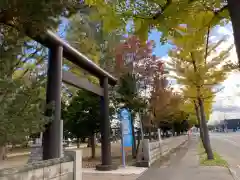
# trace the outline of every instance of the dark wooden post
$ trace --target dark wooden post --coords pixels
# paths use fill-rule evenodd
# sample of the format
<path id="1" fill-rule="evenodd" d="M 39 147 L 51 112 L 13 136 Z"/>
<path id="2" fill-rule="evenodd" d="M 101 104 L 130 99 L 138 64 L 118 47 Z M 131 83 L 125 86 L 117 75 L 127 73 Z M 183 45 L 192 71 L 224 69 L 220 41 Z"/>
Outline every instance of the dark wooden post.
<path id="1" fill-rule="evenodd" d="M 96 169 L 101 171 L 105 171 L 110 170 L 117 169 L 117 166 L 112 164 L 111 151 L 110 132 L 110 128 L 109 109 L 109 104 L 108 85 L 108 78 L 106 77 L 102 80 L 101 81 L 101 86 L 104 90 L 104 95 L 103 97 L 101 96 L 101 138 L 101 150 L 102 164 L 96 166 Z"/>
<path id="2" fill-rule="evenodd" d="M 49 49 L 49 56 L 48 67 L 47 78 L 48 76 L 47 85 L 46 100 L 47 106 L 46 115 L 50 117 L 52 117 L 51 120 L 46 126 L 45 132 L 43 134 L 43 160 L 57 158 L 61 157 L 62 148 L 61 123 L 61 96 L 62 74 L 62 56 L 63 50 L 62 46 L 54 46 Z"/>

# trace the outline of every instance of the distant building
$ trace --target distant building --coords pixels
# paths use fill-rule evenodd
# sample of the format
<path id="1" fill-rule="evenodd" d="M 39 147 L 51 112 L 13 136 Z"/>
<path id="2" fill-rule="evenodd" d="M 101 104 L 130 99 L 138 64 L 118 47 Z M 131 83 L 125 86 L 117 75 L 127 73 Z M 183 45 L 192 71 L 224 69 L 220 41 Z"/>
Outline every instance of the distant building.
<path id="1" fill-rule="evenodd" d="M 240 119 L 228 119 L 221 121 L 221 124 L 222 128 L 226 129 L 228 131 L 238 131 L 236 130 L 240 129 Z"/>

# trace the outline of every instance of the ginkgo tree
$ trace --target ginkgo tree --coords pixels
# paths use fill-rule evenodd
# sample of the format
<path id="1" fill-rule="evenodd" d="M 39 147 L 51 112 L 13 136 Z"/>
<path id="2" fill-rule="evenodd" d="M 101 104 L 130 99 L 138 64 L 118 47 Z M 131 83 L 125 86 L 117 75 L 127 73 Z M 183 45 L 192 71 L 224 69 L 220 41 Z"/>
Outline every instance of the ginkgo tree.
<path id="1" fill-rule="evenodd" d="M 146 0 L 138 1 L 132 0 L 128 1 L 124 0 L 112 1 L 108 1 L 100 0 L 97 2 L 91 0 L 87 2 L 97 7 L 98 11 L 95 16 L 102 18 L 105 23 L 106 29 L 115 29 L 121 25 L 129 23 L 129 20 L 133 22 L 134 26 L 134 32 L 139 35 L 142 39 L 147 39 L 149 30 L 154 29 L 159 30 L 162 34 L 163 40 L 171 33 L 177 33 L 175 28 L 180 24 L 185 24 L 188 20 L 194 18 L 191 16 L 200 12 L 203 12 L 209 15 L 205 24 L 203 24 L 203 28 L 207 26 L 213 26 L 220 23 L 221 19 L 229 20 L 230 18 L 228 12 L 228 6 L 227 2 L 219 0 Z M 111 13 L 111 16 L 106 14 Z"/>
<path id="2" fill-rule="evenodd" d="M 217 25 L 224 25 L 227 23 L 232 22 L 233 32 L 238 58 L 240 57 L 240 23 L 239 25 L 240 12 L 239 11 L 240 5 L 239 1 L 235 0 L 143 0 L 139 1 L 131 0 L 127 1 L 127 0 L 110 1 L 98 0 L 98 2 L 91 0 L 85 2 L 87 2 L 98 7 L 99 10 L 96 16 L 102 18 L 105 23 L 105 29 L 115 29 L 121 27 L 123 27 L 131 21 L 133 22 L 134 26 L 134 31 L 141 39 L 146 40 L 148 37 L 148 32 L 153 29 L 157 29 L 158 31 L 162 32 L 161 40 L 166 41 L 169 34 L 178 34 L 176 27 L 180 24 L 184 24 L 188 22 L 189 18 L 192 19 L 192 15 L 200 13 L 205 13 L 209 15 L 206 19 L 206 23 L 202 24 L 202 28 L 209 27 L 213 27 Z"/>
<path id="3" fill-rule="evenodd" d="M 213 155 L 210 142 L 207 125 L 206 121 L 207 121 L 206 113 L 209 109 L 206 111 L 204 104 L 205 100 L 210 98 L 210 103 L 216 90 L 215 86 L 224 81 L 227 75 L 231 70 L 228 59 L 229 53 L 233 46 L 230 46 L 224 50 L 219 52 L 218 50 L 224 39 L 222 39 L 217 42 L 211 42 L 209 36 L 208 30 L 206 27 L 205 31 L 199 31 L 199 27 L 201 28 L 203 23 L 205 22 L 205 15 L 200 13 L 199 15 L 195 15 L 195 21 L 190 22 L 179 28 L 179 33 L 181 36 L 170 38 L 175 47 L 168 53 L 172 61 L 168 63 L 170 69 L 174 72 L 172 76 L 176 79 L 178 83 L 182 85 L 184 94 L 187 94 L 187 98 L 190 98 L 196 102 L 199 109 L 199 113 L 203 135 L 203 140 L 208 159 L 214 159 Z"/>

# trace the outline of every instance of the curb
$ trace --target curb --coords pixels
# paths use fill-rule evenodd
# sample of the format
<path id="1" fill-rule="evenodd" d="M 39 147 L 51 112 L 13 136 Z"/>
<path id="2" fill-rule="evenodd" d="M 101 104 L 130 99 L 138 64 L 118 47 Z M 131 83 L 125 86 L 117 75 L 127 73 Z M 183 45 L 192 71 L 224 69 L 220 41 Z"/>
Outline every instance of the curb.
<path id="1" fill-rule="evenodd" d="M 227 168 L 230 174 L 233 178 L 235 180 L 240 180 L 240 178 L 239 178 L 234 170 L 228 166 L 227 167 Z"/>
<path id="2" fill-rule="evenodd" d="M 227 170 L 228 170 L 229 174 L 232 176 L 233 180 L 240 180 L 240 178 L 236 175 L 236 172 L 232 168 L 229 167 L 229 165 L 225 166 L 225 168 L 227 168 Z M 199 161 L 199 154 L 198 154 L 198 161 Z M 200 137 L 199 137 L 200 138 Z M 200 139 L 199 140 L 200 140 Z"/>

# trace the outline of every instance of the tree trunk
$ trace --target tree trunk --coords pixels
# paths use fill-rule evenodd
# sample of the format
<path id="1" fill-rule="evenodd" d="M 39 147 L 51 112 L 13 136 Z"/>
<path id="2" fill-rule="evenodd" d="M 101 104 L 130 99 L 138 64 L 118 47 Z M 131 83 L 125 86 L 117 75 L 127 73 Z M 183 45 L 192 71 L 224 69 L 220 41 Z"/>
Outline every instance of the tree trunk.
<path id="1" fill-rule="evenodd" d="M 80 138 L 80 142 L 83 143 L 85 143 L 85 139 L 87 138 L 83 137 L 85 138 Z"/>
<path id="2" fill-rule="evenodd" d="M 139 151 L 139 147 L 141 142 L 141 136 L 140 138 L 141 134 L 141 131 L 139 129 L 137 132 L 138 136 L 137 134 L 137 144 L 136 153 L 137 155 Z"/>
<path id="3" fill-rule="evenodd" d="M 228 9 L 230 16 L 232 24 L 233 30 L 234 39 L 236 48 L 236 50 L 238 58 L 238 65 L 240 68 L 240 20 L 239 22 L 240 18 L 240 11 L 239 13 L 240 7 L 240 1 L 238 0 L 227 0 L 228 2 Z"/>
<path id="4" fill-rule="evenodd" d="M 96 140 L 95 133 L 92 134 L 90 140 L 91 138 L 91 156 L 94 160 L 96 156 L 95 148 L 96 146 Z"/>
<path id="5" fill-rule="evenodd" d="M 78 136 L 77 141 L 77 148 L 80 148 L 80 138 Z"/>
<path id="6" fill-rule="evenodd" d="M 194 101 L 194 105 L 196 113 L 197 120 L 199 125 L 200 132 L 200 136 L 204 149 L 206 149 L 204 139 L 203 129 L 200 117 L 199 108 L 196 102 L 197 101 Z"/>
<path id="7" fill-rule="evenodd" d="M 7 159 L 6 158 L 7 153 L 7 149 L 5 145 L 1 145 L 0 148 L 0 161 L 3 160 Z"/>
<path id="8" fill-rule="evenodd" d="M 205 146 L 204 137 L 203 128 L 201 122 L 200 122 L 199 126 L 200 124 L 200 129 L 199 127 L 200 131 L 200 137 L 203 145 L 206 150 Z M 199 120 L 200 120 L 200 119 L 199 118 Z"/>
<path id="9" fill-rule="evenodd" d="M 153 140 L 152 139 L 151 132 L 151 127 L 148 128 L 148 133 L 149 141 Z"/>
<path id="10" fill-rule="evenodd" d="M 200 119 L 201 121 L 204 138 L 205 146 L 208 160 L 210 160 L 214 159 L 214 157 L 211 146 L 209 135 L 208 128 L 207 126 L 205 114 L 203 102 L 201 98 L 199 96 L 198 99 L 200 114 L 201 119 L 200 117 Z"/>
<path id="11" fill-rule="evenodd" d="M 91 147 L 91 137 L 88 137 L 88 139 L 87 144 L 88 142 L 87 147 Z"/>
<path id="12" fill-rule="evenodd" d="M 131 127 L 132 125 L 132 135 L 133 139 L 132 148 L 132 158 L 135 159 L 136 157 L 136 140 L 134 126 L 134 121 L 133 123 L 134 119 L 134 118 L 132 115 Z"/>
<path id="13" fill-rule="evenodd" d="M 175 127 L 173 123 L 172 128 L 172 136 L 175 136 Z"/>

